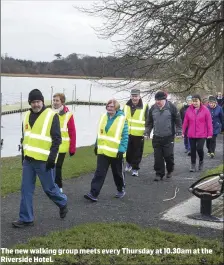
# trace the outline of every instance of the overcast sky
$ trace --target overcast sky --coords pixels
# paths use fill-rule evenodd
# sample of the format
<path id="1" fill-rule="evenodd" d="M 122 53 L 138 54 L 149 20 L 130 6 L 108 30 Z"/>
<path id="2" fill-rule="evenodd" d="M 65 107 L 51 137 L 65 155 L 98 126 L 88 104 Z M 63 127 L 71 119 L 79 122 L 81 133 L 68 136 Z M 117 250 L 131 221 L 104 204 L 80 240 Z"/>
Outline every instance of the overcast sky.
<path id="1" fill-rule="evenodd" d="M 68 1 L 38 0 L 37 1 L 31 0 L 23 1 L 19 0 L 15 1 L 5 0 L 1 0 L 1 54 L 6 54 L 15 58 L 28 59 L 38 61 L 50 61 L 54 59 L 54 53 L 60 53 L 65 57 L 72 53 L 78 53 L 99 56 L 102 51 L 104 55 L 113 51 L 111 42 L 107 40 L 98 39 L 94 30 L 90 27 L 102 25 L 101 19 L 88 16 L 76 10 L 73 6 L 90 6 L 93 1 L 76 1 L 72 0 Z"/>

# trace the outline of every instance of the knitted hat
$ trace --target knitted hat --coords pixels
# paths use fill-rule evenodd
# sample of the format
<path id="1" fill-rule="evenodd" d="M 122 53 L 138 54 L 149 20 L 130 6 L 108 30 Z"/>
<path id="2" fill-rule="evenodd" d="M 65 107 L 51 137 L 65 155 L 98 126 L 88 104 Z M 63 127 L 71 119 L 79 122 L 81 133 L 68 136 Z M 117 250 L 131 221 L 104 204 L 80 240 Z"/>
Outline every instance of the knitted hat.
<path id="1" fill-rule="evenodd" d="M 158 91 L 155 95 L 155 100 L 165 100 L 167 98 L 167 94 L 166 93 L 162 91 Z"/>
<path id="2" fill-rule="evenodd" d="M 131 91 L 131 95 L 140 95 L 140 90 L 138 89 L 132 89 Z"/>
<path id="3" fill-rule="evenodd" d="M 196 94 L 192 96 L 192 100 L 197 99 L 199 99 L 201 103 L 201 99 L 200 95 Z"/>
<path id="4" fill-rule="evenodd" d="M 208 102 L 215 102 L 216 104 L 217 100 L 214 96 L 210 96 L 208 100 L 210 101 Z"/>
<path id="5" fill-rule="evenodd" d="M 186 101 L 192 101 L 192 96 L 190 95 L 186 97 Z"/>
<path id="6" fill-rule="evenodd" d="M 28 98 L 28 102 L 30 105 L 32 101 L 36 100 L 40 100 L 44 102 L 44 98 L 40 90 L 36 89 L 32 89 L 34 90 L 30 91 Z"/>

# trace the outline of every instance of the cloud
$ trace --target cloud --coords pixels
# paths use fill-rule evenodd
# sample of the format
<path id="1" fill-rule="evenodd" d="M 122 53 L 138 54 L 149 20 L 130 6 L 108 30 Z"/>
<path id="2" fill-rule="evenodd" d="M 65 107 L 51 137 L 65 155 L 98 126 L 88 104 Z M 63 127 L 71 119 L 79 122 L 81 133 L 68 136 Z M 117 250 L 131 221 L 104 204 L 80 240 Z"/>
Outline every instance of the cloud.
<path id="1" fill-rule="evenodd" d="M 64 57 L 72 53 L 77 53 L 100 56 L 99 52 L 108 53 L 112 52 L 113 49 L 112 44 L 109 40 L 104 40 L 98 39 L 95 32 L 92 27 L 100 26 L 102 22 L 99 18 L 90 17 L 76 10 L 73 6 L 91 6 L 93 1 L 13 1 L 6 0 L 8 1 L 2 1 L 2 22 L 1 33 L 2 37 L 1 50 L 2 54 L 7 53 L 9 56 L 40 61 L 49 61 L 54 59 L 54 53 L 61 53 Z"/>

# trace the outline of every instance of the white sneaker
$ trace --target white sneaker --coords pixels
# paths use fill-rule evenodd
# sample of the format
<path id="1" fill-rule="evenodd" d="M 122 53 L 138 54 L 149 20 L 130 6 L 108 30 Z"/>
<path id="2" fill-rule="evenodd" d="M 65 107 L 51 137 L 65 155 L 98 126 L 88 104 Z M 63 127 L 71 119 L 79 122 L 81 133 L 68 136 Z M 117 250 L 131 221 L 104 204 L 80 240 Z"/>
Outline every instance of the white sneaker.
<path id="1" fill-rule="evenodd" d="M 61 193 L 63 193 L 63 189 L 61 188 L 59 188 Z"/>
<path id="2" fill-rule="evenodd" d="M 132 166 L 128 164 L 127 164 L 125 168 L 125 172 L 130 172 L 132 170 Z"/>
<path id="3" fill-rule="evenodd" d="M 139 176 L 138 171 L 139 170 L 133 170 L 132 172 L 132 176 L 134 176 L 138 177 Z"/>

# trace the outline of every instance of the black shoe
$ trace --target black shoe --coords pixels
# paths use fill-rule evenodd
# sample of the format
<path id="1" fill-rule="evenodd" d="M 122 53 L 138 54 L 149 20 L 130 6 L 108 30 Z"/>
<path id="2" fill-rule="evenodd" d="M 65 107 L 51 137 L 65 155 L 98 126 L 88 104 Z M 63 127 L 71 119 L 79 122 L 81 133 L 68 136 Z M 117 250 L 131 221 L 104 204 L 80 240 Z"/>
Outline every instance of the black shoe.
<path id="1" fill-rule="evenodd" d="M 167 178 L 171 178 L 172 176 L 172 172 L 167 172 L 166 177 Z"/>
<path id="2" fill-rule="evenodd" d="M 19 220 L 17 221 L 12 222 L 13 227 L 17 228 L 21 228 L 25 227 L 34 226 L 34 222 L 24 222 Z"/>
<path id="3" fill-rule="evenodd" d="M 190 151 L 186 154 L 189 156 L 191 156 L 191 152 Z"/>
<path id="4" fill-rule="evenodd" d="M 203 161 L 199 161 L 199 165 L 198 169 L 199 171 L 203 170 Z"/>
<path id="5" fill-rule="evenodd" d="M 191 164 L 190 171 L 191 172 L 196 172 L 196 165 L 195 164 Z"/>
<path id="6" fill-rule="evenodd" d="M 156 173 L 156 178 L 155 176 L 154 181 L 158 181 L 162 180 L 164 176 L 157 174 Z"/>
<path id="7" fill-rule="evenodd" d="M 61 219 L 65 218 L 68 211 L 67 205 L 63 206 L 65 207 L 60 208 L 59 212 L 60 216 L 60 218 L 63 218 Z"/>

